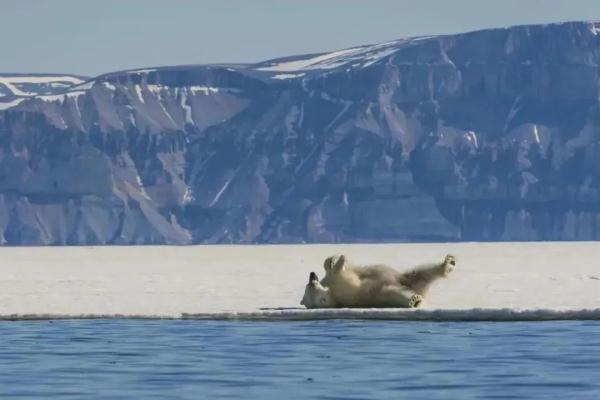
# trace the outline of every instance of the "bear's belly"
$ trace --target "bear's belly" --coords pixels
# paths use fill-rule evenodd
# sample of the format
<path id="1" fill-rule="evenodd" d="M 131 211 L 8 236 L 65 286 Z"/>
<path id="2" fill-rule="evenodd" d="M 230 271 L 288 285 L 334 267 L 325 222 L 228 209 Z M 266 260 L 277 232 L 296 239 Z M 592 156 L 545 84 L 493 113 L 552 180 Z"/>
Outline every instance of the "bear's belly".
<path id="1" fill-rule="evenodd" d="M 341 274 L 336 277 L 335 281 L 330 284 L 330 290 L 339 308 L 340 307 L 356 307 L 359 300 L 359 294 L 361 290 L 361 282 L 357 275 L 352 273 L 348 273 L 346 274 Z"/>

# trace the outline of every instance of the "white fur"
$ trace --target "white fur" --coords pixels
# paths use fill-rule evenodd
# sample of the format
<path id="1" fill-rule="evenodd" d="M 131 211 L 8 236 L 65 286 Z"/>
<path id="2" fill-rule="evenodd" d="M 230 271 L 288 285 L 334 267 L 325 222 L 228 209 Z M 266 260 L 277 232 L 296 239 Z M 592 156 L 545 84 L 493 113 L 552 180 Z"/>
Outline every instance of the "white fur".
<path id="1" fill-rule="evenodd" d="M 315 274 L 314 277 L 317 279 L 312 279 L 312 273 L 310 279 L 309 277 L 309 282 L 306 286 L 304 295 L 302 300 L 300 304 L 310 309 L 317 308 L 335 308 L 336 304 L 334 299 L 330 292 L 329 288 L 322 286 Z"/>
<path id="2" fill-rule="evenodd" d="M 355 307 L 365 308 L 376 307 L 416 307 L 420 305 L 432 283 L 442 277 L 446 277 L 455 267 L 455 258 L 448 254 L 443 262 L 426 264 L 417 267 L 405 272 L 401 273 L 390 267 L 385 265 L 353 266 L 347 263 L 345 255 L 328 257 L 323 264 L 326 274 L 321 282 L 309 282 L 302 302 L 307 308 Z M 320 307 L 320 304 L 327 304 L 327 307 Z"/>

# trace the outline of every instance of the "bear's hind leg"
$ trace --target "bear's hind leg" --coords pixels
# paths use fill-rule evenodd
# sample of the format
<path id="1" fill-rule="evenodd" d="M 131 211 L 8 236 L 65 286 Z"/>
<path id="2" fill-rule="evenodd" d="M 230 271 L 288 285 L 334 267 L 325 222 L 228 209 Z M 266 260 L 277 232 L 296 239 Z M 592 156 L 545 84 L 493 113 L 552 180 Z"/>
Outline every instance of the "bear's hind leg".
<path id="1" fill-rule="evenodd" d="M 407 288 L 396 285 L 388 285 L 382 289 L 378 299 L 379 307 L 390 307 L 413 308 L 417 307 L 423 302 L 423 297 L 419 294 Z"/>
<path id="2" fill-rule="evenodd" d="M 411 289 L 418 294 L 424 296 L 433 282 L 442 277 L 447 277 L 454 269 L 456 265 L 456 258 L 451 255 L 447 255 L 443 262 L 420 266 L 401 274 L 398 279 L 399 283 Z"/>
<path id="3" fill-rule="evenodd" d="M 419 307 L 423 300 L 423 298 L 422 296 L 418 294 L 415 294 L 410 297 L 408 305 L 409 305 L 409 308 L 415 308 Z"/>
<path id="4" fill-rule="evenodd" d="M 456 259 L 454 255 L 448 254 L 446 256 L 442 265 L 442 274 L 445 278 L 446 277 L 453 271 L 456 265 Z"/>

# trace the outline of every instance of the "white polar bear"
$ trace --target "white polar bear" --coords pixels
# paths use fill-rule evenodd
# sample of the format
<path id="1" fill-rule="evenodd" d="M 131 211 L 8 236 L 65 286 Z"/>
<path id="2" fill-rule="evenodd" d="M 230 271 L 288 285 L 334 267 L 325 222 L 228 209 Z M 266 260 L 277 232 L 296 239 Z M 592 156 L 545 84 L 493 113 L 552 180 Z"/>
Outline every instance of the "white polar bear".
<path id="1" fill-rule="evenodd" d="M 448 254 L 441 263 L 433 263 L 421 265 L 406 272 L 401 273 L 386 265 L 349 266 L 344 255 L 328 257 L 323 264 L 327 275 L 319 282 L 316 274 L 311 272 L 301 304 L 309 308 L 331 308 L 340 307 L 351 308 L 355 307 L 368 308 L 400 307 L 409 308 L 419 307 L 432 283 L 438 279 L 447 276 L 456 267 L 456 258 Z"/>

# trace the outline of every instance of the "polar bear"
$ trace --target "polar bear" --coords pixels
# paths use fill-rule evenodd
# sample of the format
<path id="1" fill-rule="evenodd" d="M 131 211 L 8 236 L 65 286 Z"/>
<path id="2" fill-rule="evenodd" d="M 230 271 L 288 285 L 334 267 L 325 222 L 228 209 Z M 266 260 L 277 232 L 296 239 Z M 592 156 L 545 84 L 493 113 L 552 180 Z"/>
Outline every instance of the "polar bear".
<path id="1" fill-rule="evenodd" d="M 448 254 L 441 263 L 424 264 L 402 273 L 386 265 L 350 266 L 344 255 L 328 257 L 323 264 L 327 275 L 319 282 L 317 275 L 312 271 L 301 304 L 309 308 L 357 307 L 368 308 L 401 307 L 410 308 L 419 307 L 433 282 L 440 278 L 445 277 L 456 267 L 456 258 Z"/>

